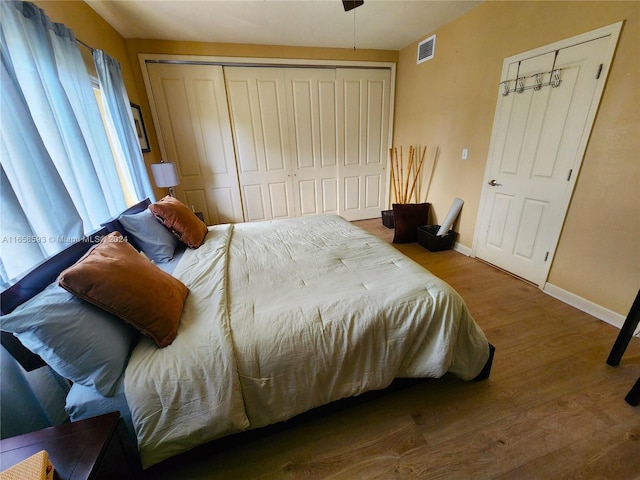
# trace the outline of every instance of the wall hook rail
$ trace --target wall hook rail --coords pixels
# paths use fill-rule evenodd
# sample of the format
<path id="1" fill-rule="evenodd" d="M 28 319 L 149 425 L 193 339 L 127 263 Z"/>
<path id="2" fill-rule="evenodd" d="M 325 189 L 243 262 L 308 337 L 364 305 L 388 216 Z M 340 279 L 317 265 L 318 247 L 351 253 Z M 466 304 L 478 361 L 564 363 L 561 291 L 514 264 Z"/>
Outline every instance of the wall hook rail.
<path id="1" fill-rule="evenodd" d="M 514 92 L 520 94 L 526 90 L 533 89 L 534 91 L 538 91 L 547 86 L 551 86 L 553 89 L 559 87 L 562 82 L 561 77 L 561 73 L 562 69 L 555 69 L 551 71 L 518 77 L 514 80 L 506 80 L 500 83 L 503 89 L 502 96 L 508 96 L 509 94 Z M 549 81 L 545 82 L 542 80 L 548 75 Z M 527 82 L 531 80 L 534 80 L 529 84 Z"/>

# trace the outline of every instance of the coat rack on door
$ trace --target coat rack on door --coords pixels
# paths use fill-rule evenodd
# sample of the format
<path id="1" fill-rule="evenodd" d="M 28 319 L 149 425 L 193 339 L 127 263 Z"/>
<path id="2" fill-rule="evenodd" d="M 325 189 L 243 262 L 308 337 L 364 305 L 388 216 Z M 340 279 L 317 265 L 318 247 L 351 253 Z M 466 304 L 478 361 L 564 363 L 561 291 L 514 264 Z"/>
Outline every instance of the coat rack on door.
<path id="1" fill-rule="evenodd" d="M 557 88 L 562 82 L 560 75 L 561 69 L 555 69 L 548 72 L 542 72 L 526 76 L 518 77 L 514 80 L 507 80 L 499 83 L 503 86 L 503 96 L 508 96 L 509 94 L 514 92 L 519 94 L 524 92 L 526 90 L 531 89 L 537 91 L 546 86 L 550 86 L 553 88 Z M 534 83 L 530 85 L 526 85 L 528 79 L 532 78 L 534 79 Z M 543 82 L 544 75 L 549 75 L 549 81 Z M 510 88 L 511 82 L 514 82 L 514 87 Z"/>

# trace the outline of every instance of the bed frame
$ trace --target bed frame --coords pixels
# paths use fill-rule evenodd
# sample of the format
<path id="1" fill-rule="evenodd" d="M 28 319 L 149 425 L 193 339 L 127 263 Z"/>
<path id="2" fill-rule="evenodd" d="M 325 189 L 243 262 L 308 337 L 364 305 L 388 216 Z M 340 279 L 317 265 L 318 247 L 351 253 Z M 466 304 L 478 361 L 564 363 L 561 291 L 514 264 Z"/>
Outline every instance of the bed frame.
<path id="1" fill-rule="evenodd" d="M 123 213 L 103 223 L 100 228 L 86 236 L 80 241 L 74 243 L 59 253 L 37 265 L 20 277 L 11 285 L 0 293 L 0 316 L 11 312 L 17 307 L 42 291 L 55 280 L 62 271 L 76 263 L 92 246 L 98 243 L 106 235 L 114 231 L 125 232 L 118 219 L 120 215 L 138 213 L 146 209 L 151 202 L 148 198 L 126 209 Z M 29 350 L 10 332 L 0 331 L 0 340 L 2 345 L 19 363 L 28 372 L 47 365 L 40 357 Z"/>
<path id="2" fill-rule="evenodd" d="M 118 219 L 123 214 L 133 214 L 146 210 L 150 202 L 148 198 L 129 208 L 117 216 L 103 223 L 101 228 L 36 266 L 0 293 L 0 315 L 8 314 L 20 305 L 35 296 L 56 280 L 61 272 L 74 264 L 107 234 L 116 231 L 128 235 Z M 1 344 L 18 362 L 28 372 L 47 365 L 40 357 L 28 350 L 12 333 L 1 331 Z M 355 402 L 361 401 L 384 392 L 393 391 L 424 379 L 396 379 L 384 390 L 367 392 L 356 397 L 340 400 L 299 415 L 297 419 L 303 419 L 318 412 L 322 412 Z M 489 343 L 489 357 L 482 370 L 473 380 L 480 381 L 489 378 L 494 357 L 495 347 Z M 230 436 L 239 442 L 260 434 L 252 430 L 248 430 Z M 274 428 L 279 428 L 277 424 L 257 429 L 262 432 L 270 432 Z M 132 238 L 127 239 L 137 248 Z M 227 441 L 225 438 L 213 442 Z"/>

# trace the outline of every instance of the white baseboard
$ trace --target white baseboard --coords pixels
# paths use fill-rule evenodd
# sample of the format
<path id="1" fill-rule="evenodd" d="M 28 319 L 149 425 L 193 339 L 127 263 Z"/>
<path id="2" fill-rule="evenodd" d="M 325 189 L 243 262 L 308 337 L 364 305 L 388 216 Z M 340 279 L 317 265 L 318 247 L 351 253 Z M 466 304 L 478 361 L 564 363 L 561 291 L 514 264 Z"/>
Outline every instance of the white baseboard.
<path id="1" fill-rule="evenodd" d="M 459 243 L 455 242 L 453 246 L 454 250 L 467 256 L 471 256 L 472 254 L 472 249 L 466 246 Z"/>
<path id="2" fill-rule="evenodd" d="M 623 326 L 626 317 L 574 294 L 552 284 L 546 283 L 543 289 L 544 292 L 553 297 L 603 321 L 618 328 Z M 634 334 L 637 335 L 640 333 L 640 325 Z"/>

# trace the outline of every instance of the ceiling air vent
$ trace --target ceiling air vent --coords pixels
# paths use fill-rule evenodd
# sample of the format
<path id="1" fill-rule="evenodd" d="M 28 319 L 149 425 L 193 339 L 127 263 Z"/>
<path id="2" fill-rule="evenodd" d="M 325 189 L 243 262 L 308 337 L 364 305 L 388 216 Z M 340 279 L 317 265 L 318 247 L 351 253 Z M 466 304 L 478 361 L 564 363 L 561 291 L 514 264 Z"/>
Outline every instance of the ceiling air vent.
<path id="1" fill-rule="evenodd" d="M 435 34 L 419 43 L 418 47 L 417 58 L 417 64 L 424 62 L 433 58 L 435 51 L 435 44 L 436 36 Z"/>

